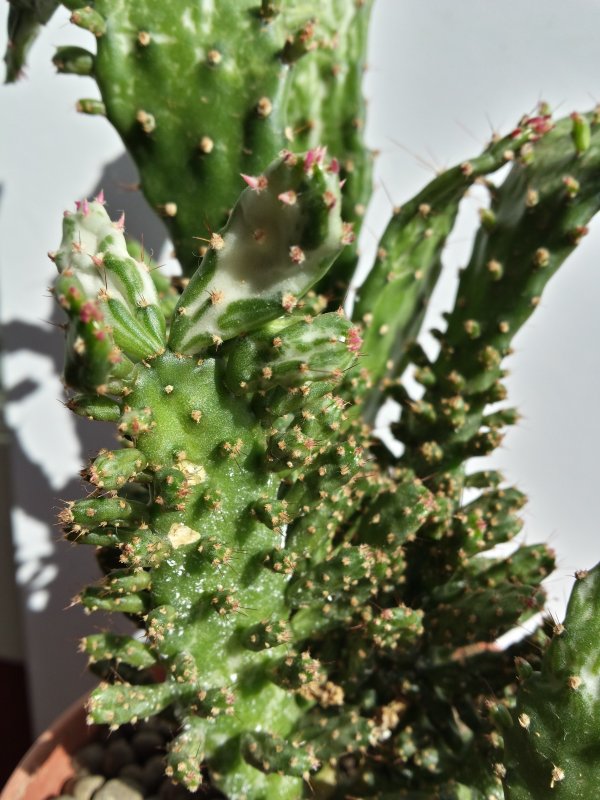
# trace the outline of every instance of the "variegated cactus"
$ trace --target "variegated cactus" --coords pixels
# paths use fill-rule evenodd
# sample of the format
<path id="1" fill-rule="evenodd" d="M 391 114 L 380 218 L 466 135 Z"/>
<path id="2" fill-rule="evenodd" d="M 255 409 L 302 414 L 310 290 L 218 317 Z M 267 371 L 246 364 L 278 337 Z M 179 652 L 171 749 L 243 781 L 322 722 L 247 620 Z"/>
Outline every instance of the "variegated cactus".
<path id="1" fill-rule="evenodd" d="M 360 83 L 370 2 L 310 2 L 108 3 L 98 0 L 84 9 L 69 1 L 73 21 L 97 37 L 97 53 L 63 47 L 55 59 L 59 71 L 95 75 L 103 101 L 81 100 L 80 110 L 108 115 L 134 156 L 148 200 L 167 219 L 187 280 L 179 293 L 125 236 L 123 219 L 112 222 L 100 197 L 65 215 L 61 247 L 50 255 L 59 270 L 55 296 L 68 315 L 65 372 L 73 412 L 116 424 L 122 447 L 99 453 L 84 472 L 92 491 L 60 512 L 68 539 L 96 547 L 104 577 L 79 595 L 87 610 L 123 611 L 143 629 L 143 637 L 95 632 L 81 645 L 103 681 L 90 700 L 90 720 L 115 727 L 166 712 L 180 728 L 170 747 L 167 770 L 174 780 L 196 790 L 206 776 L 232 800 L 323 798 L 514 800 L 593 798 L 596 782 L 596 571 L 580 576 L 564 626 L 556 626 L 554 642 L 542 630 L 504 650 L 495 641 L 544 607 L 543 579 L 553 570 L 554 556 L 546 545 L 519 546 L 509 558 L 493 550 L 519 533 L 524 496 L 495 472 L 474 470 L 471 459 L 493 452 L 518 414 L 505 404 L 504 367 L 515 334 L 537 306 L 545 284 L 579 242 L 600 205 L 600 121 L 597 112 L 554 121 L 545 106 L 477 156 L 441 174 L 392 217 L 350 317 L 338 308 L 356 266 L 355 236 L 370 189 L 370 159 L 360 137 L 363 112 Z M 476 180 L 491 194 L 445 330 L 437 332 L 439 355 L 431 360 L 418 345 L 425 309 L 441 270 L 441 254 L 455 222 L 460 200 Z M 35 21 L 43 22 L 52 7 L 12 0 L 14 74 Z M 373 421 L 388 398 L 398 402 L 402 414 L 391 430 L 404 451 L 397 458 L 374 436 Z M 408 366 L 424 390 L 415 398 L 401 380 Z M 499 186 L 487 178 L 508 163 L 511 170 Z"/>

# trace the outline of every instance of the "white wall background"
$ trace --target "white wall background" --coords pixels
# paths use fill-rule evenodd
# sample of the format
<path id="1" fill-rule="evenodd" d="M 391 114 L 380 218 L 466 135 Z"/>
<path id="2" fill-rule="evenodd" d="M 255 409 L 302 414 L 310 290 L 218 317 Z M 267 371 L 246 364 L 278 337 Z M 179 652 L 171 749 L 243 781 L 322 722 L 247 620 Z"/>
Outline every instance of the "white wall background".
<path id="1" fill-rule="evenodd" d="M 56 17 L 32 52 L 26 81 L 0 89 L 0 312 L 4 327 L 3 381 L 10 394 L 4 417 L 14 433 L 12 459 L 13 535 L 36 727 L 41 728 L 88 685 L 81 657 L 74 655 L 78 636 L 102 626 L 102 621 L 65 608 L 80 586 L 96 574 L 91 552 L 59 543 L 53 521 L 61 500 L 79 495 L 78 470 L 101 442 L 110 444 L 110 430 L 99 424 L 79 426 L 62 406 L 59 377 L 61 336 L 45 322 L 55 313 L 45 289 L 54 273 L 44 254 L 58 245 L 62 210 L 103 184 L 113 213 L 127 208 L 129 231 L 145 234 L 146 245 L 159 249 L 162 239 L 140 198 L 121 185 L 136 178 L 122 158 L 122 145 L 106 121 L 75 114 L 76 98 L 98 95 L 92 80 L 54 75 L 50 62 L 54 45 L 76 43 L 92 46 L 87 35 L 69 25 L 65 12 Z M 364 252 L 371 252 L 390 212 L 390 200 L 399 205 L 432 176 L 435 169 L 477 154 L 493 130 L 506 131 L 543 97 L 561 114 L 590 108 L 600 96 L 600 57 L 596 40 L 600 26 L 600 4 L 595 0 L 504 0 L 503 4 L 476 0 L 377 0 L 373 19 L 369 68 L 364 84 L 370 103 L 368 142 L 378 150 L 377 189 L 364 238 Z M 594 224 L 590 235 L 551 284 L 536 315 L 517 339 L 508 389 L 525 418 L 491 460 L 532 498 L 526 513 L 528 541 L 550 540 L 559 553 L 559 572 L 547 583 L 553 607 L 560 613 L 574 569 L 592 566 L 600 557 L 594 506 L 600 445 L 598 343 L 600 339 L 600 271 L 600 225 Z M 445 256 L 446 272 L 430 308 L 431 325 L 451 302 L 457 267 L 465 263 L 479 200 L 476 195 L 468 199 Z M 18 651 L 18 622 L 9 607 L 10 588 L 0 583 L 0 656 Z M 3 3 L 0 16 L 3 24 L 8 4 Z M 85 428 L 83 444 L 76 436 Z"/>

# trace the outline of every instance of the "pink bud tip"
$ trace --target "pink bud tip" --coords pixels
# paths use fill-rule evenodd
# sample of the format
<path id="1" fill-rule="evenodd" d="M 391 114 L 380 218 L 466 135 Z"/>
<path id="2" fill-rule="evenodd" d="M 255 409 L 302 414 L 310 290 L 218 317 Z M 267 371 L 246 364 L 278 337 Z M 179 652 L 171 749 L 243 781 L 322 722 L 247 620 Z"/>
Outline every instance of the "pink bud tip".
<path id="1" fill-rule="evenodd" d="M 95 199 L 96 202 L 102 205 L 104 205 L 106 201 L 105 200 L 104 190 L 102 189 L 101 189 Z"/>
<path id="2" fill-rule="evenodd" d="M 311 170 L 316 160 L 315 155 L 315 151 L 311 149 L 307 153 L 304 160 L 304 169 L 307 173 Z"/>
<path id="3" fill-rule="evenodd" d="M 121 215 L 118 220 L 114 223 L 116 228 L 121 231 L 124 230 L 125 226 L 125 213 L 123 212 L 122 211 Z"/>
<path id="4" fill-rule="evenodd" d="M 76 210 L 86 216 L 89 214 L 89 204 L 87 199 L 80 201 L 75 201 Z"/>
<path id="5" fill-rule="evenodd" d="M 513 139 L 517 138 L 522 135 L 522 130 L 519 126 L 510 133 L 510 137 Z"/>
<path id="6" fill-rule="evenodd" d="M 346 183 L 347 181 L 347 179 L 342 179 L 344 180 L 340 181 L 340 189 L 342 189 Z"/>
<path id="7" fill-rule="evenodd" d="M 327 148 L 322 146 L 317 146 L 307 152 L 304 161 L 304 168 L 307 173 L 316 165 L 321 165 L 325 159 Z"/>
<path id="8" fill-rule="evenodd" d="M 335 174 L 339 174 L 340 170 L 340 164 L 337 158 L 333 157 L 331 161 L 328 169 L 331 173 Z"/>

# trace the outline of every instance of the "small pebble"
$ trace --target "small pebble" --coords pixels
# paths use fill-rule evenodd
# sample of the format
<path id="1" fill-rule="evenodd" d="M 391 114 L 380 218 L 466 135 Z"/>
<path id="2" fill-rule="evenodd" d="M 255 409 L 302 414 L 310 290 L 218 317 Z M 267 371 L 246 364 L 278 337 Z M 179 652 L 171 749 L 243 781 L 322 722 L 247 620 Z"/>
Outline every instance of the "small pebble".
<path id="1" fill-rule="evenodd" d="M 166 763 L 163 755 L 155 755 L 148 759 L 143 766 L 143 784 L 147 791 L 155 791 L 164 777 Z"/>
<path id="2" fill-rule="evenodd" d="M 118 778 L 113 778 L 105 783 L 94 795 L 94 800 L 143 800 L 144 795 L 142 789 L 131 781 Z"/>
<path id="3" fill-rule="evenodd" d="M 103 761 L 103 772 L 109 777 L 113 777 L 117 775 L 122 768 L 128 764 L 135 763 L 135 756 L 131 745 L 124 738 L 114 738 L 108 742 Z"/>
<path id="4" fill-rule="evenodd" d="M 159 731 L 147 729 L 137 732 L 133 737 L 131 741 L 131 745 L 135 754 L 138 759 L 143 760 L 152 757 L 164 749 L 164 738 Z"/>
<path id="5" fill-rule="evenodd" d="M 70 792 L 76 800 L 90 800 L 94 794 L 105 782 L 105 778 L 101 775 L 85 775 L 87 776 L 78 777 L 74 780 Z"/>
<path id="6" fill-rule="evenodd" d="M 158 717 L 154 717 L 146 721 L 143 727 L 140 727 L 139 730 L 151 730 L 160 734 L 165 743 L 173 739 L 174 735 L 176 732 L 176 726 L 167 720 Z"/>
<path id="7" fill-rule="evenodd" d="M 140 786 L 144 786 L 144 770 L 139 764 L 128 764 L 119 771 L 118 777 L 132 782 Z"/>
<path id="8" fill-rule="evenodd" d="M 100 772 L 102 768 L 105 750 L 105 746 L 98 742 L 94 742 L 84 746 L 78 751 L 76 757 L 77 764 L 84 768 L 88 769 L 91 774 Z M 81 774 L 79 770 L 77 774 Z"/>

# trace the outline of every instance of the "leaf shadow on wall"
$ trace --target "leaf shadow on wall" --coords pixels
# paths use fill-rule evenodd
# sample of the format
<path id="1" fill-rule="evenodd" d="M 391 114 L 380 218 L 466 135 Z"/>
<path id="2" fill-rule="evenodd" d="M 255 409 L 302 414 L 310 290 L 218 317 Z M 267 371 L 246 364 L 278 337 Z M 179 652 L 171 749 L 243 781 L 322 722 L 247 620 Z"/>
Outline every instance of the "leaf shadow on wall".
<path id="1" fill-rule="evenodd" d="M 64 501 L 85 496 L 86 488 L 78 475 L 60 488 L 60 499 L 49 477 L 53 464 L 61 464 L 61 452 L 43 454 L 44 469 L 34 460 L 24 445 L 23 429 L 10 431 L 10 474 L 12 505 L 25 520 L 30 520 L 33 534 L 28 541 L 26 533 L 14 531 L 16 565 L 20 594 L 34 731 L 41 731 L 65 708 L 93 685 L 94 679 L 86 674 L 84 658 L 77 652 L 81 636 L 106 628 L 128 630 L 128 624 L 117 615 L 84 615 L 81 605 L 69 608 L 72 599 L 85 584 L 97 580 L 100 574 L 94 558 L 93 548 L 79 547 L 62 540 L 60 528 L 56 524 L 56 516 Z M 143 242 L 148 253 L 159 255 L 167 240 L 166 231 L 139 191 L 132 190 L 137 182 L 135 167 L 129 156 L 125 154 L 104 167 L 101 177 L 88 196 L 94 197 L 104 189 L 107 209 L 113 219 L 125 212 L 127 233 Z M 54 381 L 62 372 L 64 339 L 60 330 L 50 325 L 46 328 L 19 321 L 7 324 L 3 330 L 3 350 L 6 355 L 36 354 L 51 361 Z M 112 449 L 116 446 L 114 426 L 70 415 L 76 434 L 86 461 L 102 447 Z M 30 375 L 7 391 L 6 403 L 24 403 L 40 390 L 41 381 L 48 381 L 48 376 Z M 51 324 L 59 325 L 65 320 L 62 312 L 55 304 Z M 32 603 L 31 598 L 37 591 L 37 600 Z"/>

